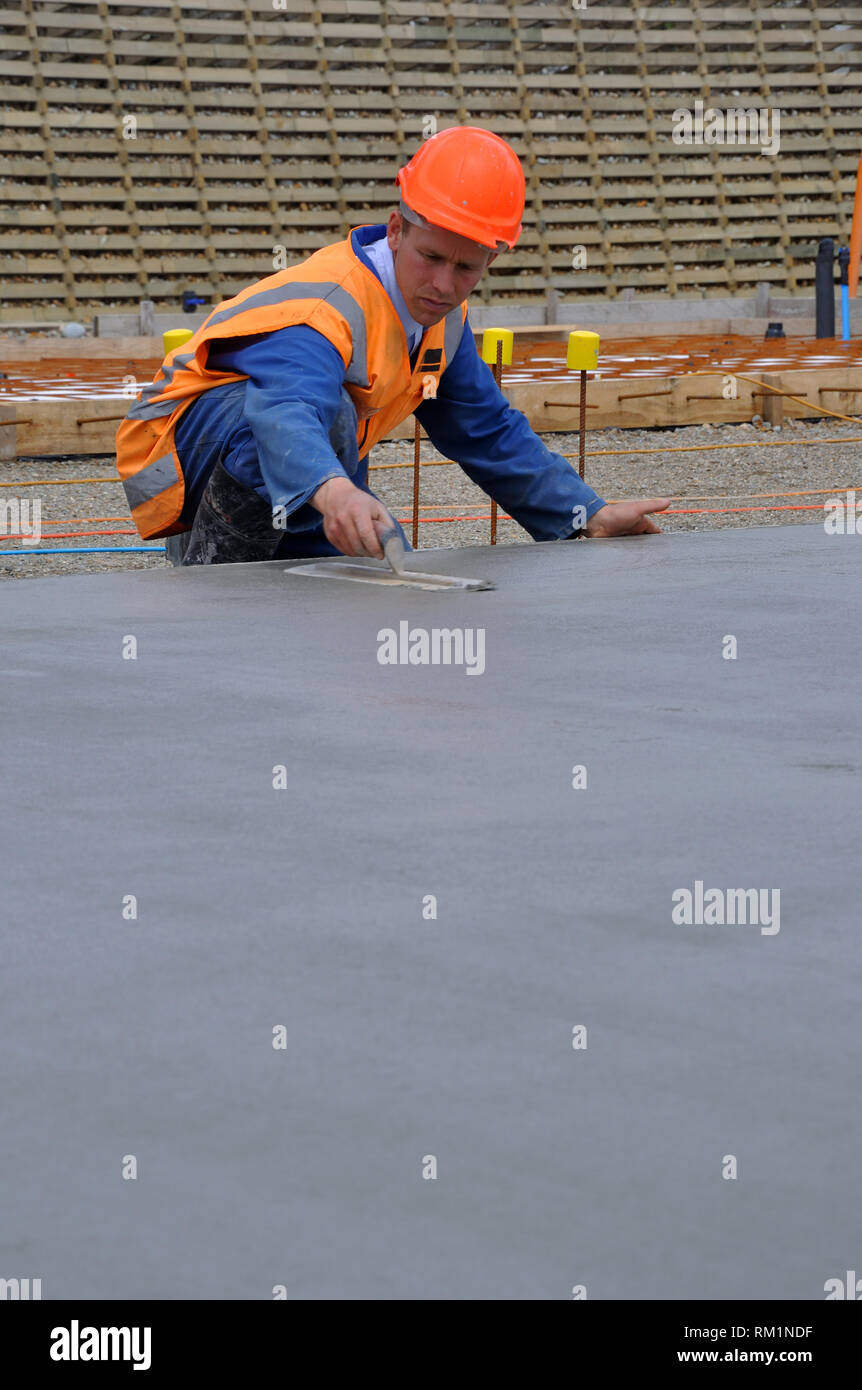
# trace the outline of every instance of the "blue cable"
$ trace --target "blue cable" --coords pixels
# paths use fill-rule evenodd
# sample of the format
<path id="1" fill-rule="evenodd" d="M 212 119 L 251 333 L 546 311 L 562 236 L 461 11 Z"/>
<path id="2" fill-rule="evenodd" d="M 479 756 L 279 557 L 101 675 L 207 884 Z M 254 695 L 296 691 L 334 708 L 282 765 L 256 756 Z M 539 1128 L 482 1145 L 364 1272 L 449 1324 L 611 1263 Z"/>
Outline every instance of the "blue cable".
<path id="1" fill-rule="evenodd" d="M 120 553 L 139 552 L 158 553 L 165 554 L 165 547 L 135 546 L 111 546 L 109 547 L 62 548 L 47 548 L 16 551 L 0 549 L 0 558 L 9 557 L 17 558 L 32 555 L 60 554 L 105 553 Z"/>

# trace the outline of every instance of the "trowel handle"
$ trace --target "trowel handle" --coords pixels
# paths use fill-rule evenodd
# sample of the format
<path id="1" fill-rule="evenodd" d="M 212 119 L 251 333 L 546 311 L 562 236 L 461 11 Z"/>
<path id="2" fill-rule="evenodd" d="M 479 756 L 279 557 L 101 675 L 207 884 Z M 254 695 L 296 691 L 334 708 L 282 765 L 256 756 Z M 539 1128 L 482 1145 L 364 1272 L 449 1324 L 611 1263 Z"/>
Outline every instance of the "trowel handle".
<path id="1" fill-rule="evenodd" d="M 396 526 L 392 524 L 387 526 L 378 533 L 385 557 L 393 570 L 397 573 L 401 572 L 406 552 L 402 538 Z"/>

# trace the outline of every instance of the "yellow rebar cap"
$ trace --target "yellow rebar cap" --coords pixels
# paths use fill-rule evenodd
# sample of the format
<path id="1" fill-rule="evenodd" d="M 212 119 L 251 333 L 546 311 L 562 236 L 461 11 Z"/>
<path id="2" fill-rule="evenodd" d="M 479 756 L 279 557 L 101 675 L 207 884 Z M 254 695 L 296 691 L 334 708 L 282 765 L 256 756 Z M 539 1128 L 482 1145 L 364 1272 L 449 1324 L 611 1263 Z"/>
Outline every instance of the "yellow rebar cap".
<path id="1" fill-rule="evenodd" d="M 167 356 L 170 352 L 186 343 L 189 339 L 193 337 L 193 330 L 183 328 L 165 331 L 162 335 L 165 355 Z"/>
<path id="2" fill-rule="evenodd" d="M 598 355 L 600 343 L 600 336 L 595 332 L 578 330 L 569 334 L 566 363 L 568 369 L 573 370 L 589 371 L 596 370 L 598 366 Z"/>
<path id="3" fill-rule="evenodd" d="M 493 366 L 497 363 L 497 346 L 498 342 L 502 344 L 502 364 L 506 366 L 511 365 L 513 353 L 514 336 L 512 331 L 504 328 L 488 328 L 483 331 L 481 356 L 483 360 Z"/>

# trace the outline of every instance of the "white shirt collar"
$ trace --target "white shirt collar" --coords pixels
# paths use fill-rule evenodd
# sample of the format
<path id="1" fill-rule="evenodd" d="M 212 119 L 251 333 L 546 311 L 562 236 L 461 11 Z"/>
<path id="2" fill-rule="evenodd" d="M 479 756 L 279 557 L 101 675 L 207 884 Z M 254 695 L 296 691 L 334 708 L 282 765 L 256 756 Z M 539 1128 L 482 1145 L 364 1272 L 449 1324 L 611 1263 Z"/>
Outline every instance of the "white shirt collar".
<path id="1" fill-rule="evenodd" d="M 393 255 L 384 229 L 382 237 L 376 241 L 365 245 L 363 250 L 374 266 L 404 328 L 410 355 L 414 352 L 426 330 L 410 314 L 396 280 Z"/>

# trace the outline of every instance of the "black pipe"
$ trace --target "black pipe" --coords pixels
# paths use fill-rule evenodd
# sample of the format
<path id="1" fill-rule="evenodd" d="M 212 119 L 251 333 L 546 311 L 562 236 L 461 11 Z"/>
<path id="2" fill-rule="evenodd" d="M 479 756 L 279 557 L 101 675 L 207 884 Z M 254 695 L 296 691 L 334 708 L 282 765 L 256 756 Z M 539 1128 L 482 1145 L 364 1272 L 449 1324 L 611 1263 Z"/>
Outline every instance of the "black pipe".
<path id="1" fill-rule="evenodd" d="M 816 338 L 833 338 L 835 334 L 834 254 L 834 243 L 832 238 L 825 238 L 820 241 L 815 266 Z"/>
<path id="2" fill-rule="evenodd" d="M 850 253 L 849 248 L 841 247 L 838 253 L 839 271 L 842 326 L 842 340 L 847 341 L 851 338 L 850 317 L 849 274 Z"/>

